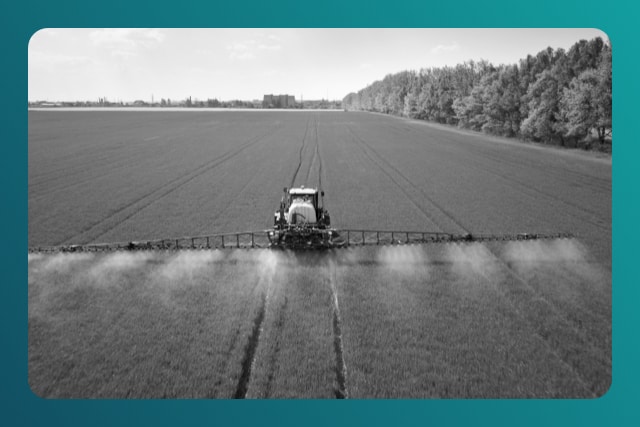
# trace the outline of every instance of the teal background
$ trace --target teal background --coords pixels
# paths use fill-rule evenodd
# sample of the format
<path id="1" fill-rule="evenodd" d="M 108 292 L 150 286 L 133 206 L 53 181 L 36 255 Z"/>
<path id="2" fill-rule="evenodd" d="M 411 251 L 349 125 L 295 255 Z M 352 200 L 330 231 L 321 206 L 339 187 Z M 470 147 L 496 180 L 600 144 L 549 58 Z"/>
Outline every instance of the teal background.
<path id="1" fill-rule="evenodd" d="M 639 153 L 637 118 L 639 49 L 638 6 L 591 0 L 570 1 L 542 0 L 534 2 L 460 0 L 456 1 L 326 1 L 320 2 L 243 0 L 236 3 L 219 3 L 209 0 L 172 2 L 165 0 L 111 0 L 107 2 L 30 0 L 3 5 L 0 14 L 0 43 L 2 55 L 0 151 L 0 176 L 2 180 L 2 241 L 0 247 L 3 275 L 0 287 L 0 409 L 0 424 L 9 426 L 206 425 L 386 425 L 391 424 L 524 426 L 551 425 L 640 425 L 638 405 L 639 321 L 637 306 L 639 301 L 637 265 L 638 174 L 634 166 Z M 44 27 L 589 27 L 601 29 L 610 37 L 613 50 L 613 117 L 615 133 L 613 168 L 613 378 L 611 390 L 598 400 L 521 400 L 305 401 L 128 401 L 42 400 L 31 393 L 27 383 L 27 167 L 28 163 L 27 116 L 27 52 L 30 35 Z"/>

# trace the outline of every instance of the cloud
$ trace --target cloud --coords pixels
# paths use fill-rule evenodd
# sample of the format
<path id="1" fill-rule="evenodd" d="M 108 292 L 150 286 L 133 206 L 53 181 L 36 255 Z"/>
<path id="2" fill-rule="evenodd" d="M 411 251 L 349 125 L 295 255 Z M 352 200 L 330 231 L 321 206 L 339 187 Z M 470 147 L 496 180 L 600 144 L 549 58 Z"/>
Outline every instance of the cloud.
<path id="1" fill-rule="evenodd" d="M 89 39 L 94 46 L 109 49 L 114 56 L 127 57 L 136 56 L 141 49 L 146 49 L 156 46 L 164 41 L 165 36 L 159 29 L 142 29 L 120 28 L 114 29 L 102 29 L 94 31 L 89 34 Z"/>
<path id="2" fill-rule="evenodd" d="M 213 54 L 213 52 L 211 49 L 207 48 L 196 48 L 195 51 L 196 55 L 201 56 L 209 56 Z"/>
<path id="3" fill-rule="evenodd" d="M 270 36 L 260 36 L 259 38 L 264 40 L 258 40 L 253 39 L 235 42 L 226 46 L 226 48 L 229 52 L 229 57 L 233 60 L 248 60 L 255 59 L 258 55 L 259 52 L 265 52 L 269 51 L 274 52 L 282 49 L 282 45 L 269 41 L 274 39 Z M 264 39 L 268 39 L 265 42 Z"/>
<path id="4" fill-rule="evenodd" d="M 452 44 L 447 45 L 439 44 L 430 51 L 434 54 L 439 54 L 445 52 L 449 52 L 453 51 L 458 50 L 460 46 L 459 46 L 457 42 L 453 42 Z"/>
<path id="5" fill-rule="evenodd" d="M 115 57 L 126 58 L 130 58 L 138 56 L 138 53 L 134 51 L 130 50 L 122 49 L 116 49 L 111 51 L 111 55 Z"/>
<path id="6" fill-rule="evenodd" d="M 63 68 L 76 67 L 88 64 L 92 61 L 88 56 L 76 55 L 59 54 L 47 52 L 43 52 L 38 50 L 29 49 L 28 56 L 28 61 L 30 66 L 45 68 L 52 68 L 54 67 L 58 68 L 62 67 Z"/>
<path id="7" fill-rule="evenodd" d="M 269 50 L 274 51 L 279 50 L 283 47 L 281 45 L 277 44 L 273 44 L 269 45 L 265 44 L 259 44 L 258 47 L 258 49 L 265 50 Z"/>
<path id="8" fill-rule="evenodd" d="M 248 60 L 255 59 L 256 55 L 251 52 L 231 52 L 230 54 L 230 58 L 236 60 Z"/>
<path id="9" fill-rule="evenodd" d="M 229 52 L 229 57 L 234 60 L 247 60 L 255 58 L 255 54 L 253 52 L 256 42 L 253 40 L 247 40 L 249 41 L 236 42 L 227 46 L 226 48 Z"/>

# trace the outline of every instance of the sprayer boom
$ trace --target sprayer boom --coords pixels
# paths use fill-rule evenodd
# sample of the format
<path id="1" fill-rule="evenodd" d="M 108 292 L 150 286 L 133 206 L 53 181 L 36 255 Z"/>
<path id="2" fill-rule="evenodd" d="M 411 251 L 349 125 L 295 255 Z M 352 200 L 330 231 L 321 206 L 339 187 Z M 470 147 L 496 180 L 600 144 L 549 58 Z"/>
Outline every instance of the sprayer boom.
<path id="1" fill-rule="evenodd" d="M 360 246 L 426 244 L 452 242 L 518 241 L 525 240 L 571 238 L 571 234 L 566 233 L 548 234 L 457 234 L 422 231 L 400 231 L 349 229 L 340 230 L 329 228 L 322 229 L 310 228 L 290 228 L 281 233 L 277 230 L 252 231 L 233 233 L 216 234 L 201 236 L 126 242 L 32 247 L 28 248 L 30 253 L 83 252 L 99 252 L 125 250 L 129 251 L 140 250 L 218 249 L 245 249 L 260 248 L 283 249 L 334 249 Z"/>

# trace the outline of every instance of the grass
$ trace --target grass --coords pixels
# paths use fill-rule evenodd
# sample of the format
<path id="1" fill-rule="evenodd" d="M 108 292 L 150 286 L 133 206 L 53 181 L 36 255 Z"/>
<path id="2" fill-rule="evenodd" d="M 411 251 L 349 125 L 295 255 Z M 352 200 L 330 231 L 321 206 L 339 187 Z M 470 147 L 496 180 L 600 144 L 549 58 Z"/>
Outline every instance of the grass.
<path id="1" fill-rule="evenodd" d="M 267 316 L 256 359 L 256 364 L 249 395 L 256 398 L 333 398 L 336 378 L 335 356 L 333 347 L 332 320 L 332 292 L 329 283 L 327 259 L 321 254 L 296 254 L 287 253 L 282 256 L 276 281 L 269 298 Z"/>
<path id="2" fill-rule="evenodd" d="M 230 397 L 235 390 L 240 374 L 240 361 L 250 330 L 250 322 L 258 308 L 256 295 L 263 291 L 256 269 L 232 258 L 219 261 L 217 252 L 185 252 L 178 255 L 127 254 L 123 253 L 73 261 L 54 259 L 74 255 L 59 255 L 30 264 L 29 329 L 29 381 L 34 393 L 44 397 L 106 397 L 111 398 L 160 397 Z M 54 271 L 49 264 L 53 262 L 72 265 Z"/>
<path id="3" fill-rule="evenodd" d="M 29 245 L 138 240 L 269 228 L 284 185 L 322 186 L 333 223 L 336 227 L 485 233 L 570 232 L 579 236 L 579 249 L 529 242 L 521 248 L 503 244 L 349 249 L 322 255 L 247 251 L 29 256 L 29 382 L 34 392 L 45 397 L 171 397 L 231 398 L 246 387 L 246 398 L 333 398 L 345 392 L 348 397 L 594 397 L 606 392 L 611 379 L 611 163 L 510 144 L 387 117 L 357 113 L 215 112 L 79 112 L 29 112 Z"/>
<path id="4" fill-rule="evenodd" d="M 564 318 L 573 312 L 554 312 L 538 300 L 542 296 L 519 294 L 518 284 L 508 276 L 512 274 L 485 249 L 455 248 L 444 246 L 415 250 L 423 262 L 403 265 L 403 271 L 383 261 L 374 266 L 360 266 L 357 260 L 339 269 L 340 293 L 349 390 L 352 397 L 408 398 L 425 397 L 591 397 L 605 392 L 610 378 L 610 364 L 606 363 L 608 355 L 606 349 L 592 350 L 590 342 L 581 341 L 581 331 Z M 389 248 L 386 258 L 392 260 L 408 259 L 407 254 L 393 252 L 410 250 L 406 248 Z M 464 254 L 487 256 L 479 263 Z"/>
<path id="5" fill-rule="evenodd" d="M 334 317 L 337 294 L 341 348 L 346 370 L 345 392 L 351 398 L 500 397 L 593 397 L 606 392 L 610 378 L 610 346 L 604 340 L 611 336 L 606 317 L 609 304 L 592 296 L 602 292 L 600 281 L 575 261 L 535 262 L 497 254 L 497 248 L 481 245 L 443 244 L 423 247 L 417 246 L 348 249 L 329 253 L 286 253 L 266 251 L 198 251 L 161 254 L 131 253 L 38 256 L 30 261 L 29 290 L 29 381 L 35 393 L 47 397 L 203 397 L 230 398 L 236 395 L 241 377 L 247 376 L 243 398 L 333 398 L 340 389 Z"/>

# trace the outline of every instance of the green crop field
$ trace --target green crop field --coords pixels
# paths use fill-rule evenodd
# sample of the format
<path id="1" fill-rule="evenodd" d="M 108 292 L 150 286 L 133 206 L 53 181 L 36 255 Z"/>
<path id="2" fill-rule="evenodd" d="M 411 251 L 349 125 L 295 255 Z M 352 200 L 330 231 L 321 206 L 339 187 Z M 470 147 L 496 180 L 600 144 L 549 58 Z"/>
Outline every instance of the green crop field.
<path id="1" fill-rule="evenodd" d="M 89 254 L 30 254 L 28 265 L 29 385 L 41 397 L 158 398 L 440 398 L 597 397 L 607 392 L 611 379 L 611 161 L 578 152 L 535 146 L 377 114 L 342 112 L 226 111 L 29 111 L 29 246 L 135 241 L 270 228 L 284 186 L 322 187 L 334 227 L 462 233 L 573 233 L 574 239 L 543 241 L 369 247 L 298 253 L 265 250 L 172 251 Z"/>

